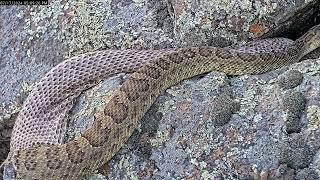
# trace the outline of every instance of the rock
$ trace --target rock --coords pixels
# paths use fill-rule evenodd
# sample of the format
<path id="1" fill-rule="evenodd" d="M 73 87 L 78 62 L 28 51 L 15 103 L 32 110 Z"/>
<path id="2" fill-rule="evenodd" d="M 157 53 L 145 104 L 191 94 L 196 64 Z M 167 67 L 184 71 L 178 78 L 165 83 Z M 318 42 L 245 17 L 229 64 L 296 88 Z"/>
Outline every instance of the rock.
<path id="1" fill-rule="evenodd" d="M 319 127 L 320 120 L 310 121 L 310 117 L 320 117 L 316 114 L 308 115 L 308 111 L 303 111 L 304 106 L 295 106 L 297 98 L 304 96 L 308 100 L 305 109 L 318 107 L 320 102 L 311 100 L 317 97 L 319 76 L 313 75 L 318 69 L 310 70 L 309 67 L 315 67 L 320 61 L 320 59 L 304 61 L 300 63 L 261 75 L 235 77 L 229 78 L 222 73 L 214 72 L 202 77 L 197 77 L 184 81 L 169 89 L 161 95 L 142 120 L 141 124 L 127 143 L 121 150 L 108 164 L 107 177 L 111 179 L 124 178 L 152 178 L 160 179 L 169 177 L 175 179 L 190 177 L 204 178 L 209 177 L 220 178 L 224 177 L 242 179 L 258 176 L 275 177 L 292 177 L 295 171 L 308 167 L 312 170 L 316 170 L 314 166 L 310 168 L 312 160 L 316 158 L 313 152 L 318 148 L 313 146 L 306 148 L 302 143 L 296 148 L 290 143 L 298 143 L 297 139 L 291 140 L 291 135 L 284 131 L 286 110 L 281 108 L 282 104 L 293 104 L 284 106 L 289 108 L 296 107 L 296 111 L 301 110 L 299 142 L 306 139 L 306 144 L 312 143 L 316 144 L 320 139 L 316 134 L 320 133 L 318 128 L 309 128 L 314 126 Z M 80 122 L 82 128 L 87 126 L 82 124 L 89 121 L 88 110 L 103 107 L 102 99 L 106 100 L 111 97 L 110 92 L 110 87 L 117 87 L 125 79 L 122 75 L 103 82 L 80 97 L 78 102 L 83 102 L 75 106 L 77 110 L 74 115 Z M 300 94 L 291 100 L 281 100 L 286 94 L 278 83 L 280 77 L 289 71 L 299 71 L 304 73 L 304 80 L 296 89 Z M 219 102 L 230 102 L 231 95 L 235 101 L 240 103 L 240 108 L 229 112 L 226 124 L 220 124 L 216 127 L 213 115 L 222 107 L 217 107 L 217 97 Z M 280 162 L 288 164 L 291 169 L 282 174 L 276 173 Z M 82 110 L 76 107 L 83 107 Z"/>
<path id="2" fill-rule="evenodd" d="M 283 100 L 283 106 L 284 110 L 286 113 L 285 124 L 286 132 L 290 134 L 291 133 L 295 133 L 293 132 L 299 133 L 302 127 L 301 126 L 301 118 L 302 114 L 305 109 L 306 101 L 304 96 L 302 93 L 295 91 L 289 91 L 284 95 Z"/>
<path id="3" fill-rule="evenodd" d="M 200 45 L 226 46 L 258 37 L 272 27 L 276 15 L 285 10 L 294 12 L 301 4 L 294 4 L 287 1 L 272 3 L 257 0 L 253 5 L 250 1 L 198 1 L 176 0 L 172 1 L 144 0 L 128 1 L 124 0 L 104 1 L 75 1 L 69 2 L 58 0 L 53 2 L 48 6 L 24 6 L 0 7 L 0 34 L 3 38 L 0 47 L 0 72 L 3 76 L 0 80 L 0 114 L 1 134 L 7 135 L 11 128 L 3 118 L 8 117 L 13 121 L 23 102 L 35 82 L 54 66 L 64 59 L 80 53 L 101 49 L 116 48 L 156 48 L 182 47 Z M 282 91 L 276 84 L 277 76 L 287 69 L 283 68 L 263 75 L 234 77 L 229 79 L 223 73 L 213 72 L 203 78 L 193 78 L 171 88 L 159 98 L 143 119 L 141 125 L 125 146 L 108 164 L 107 172 L 110 179 L 152 178 L 156 179 L 171 178 L 226 178 L 232 179 L 252 177 L 255 172 L 262 172 L 263 176 L 271 169 L 277 169 L 280 153 L 283 147 L 280 143 L 287 134 L 282 131 L 284 124 L 280 102 Z M 303 74 L 304 80 L 296 89 L 307 98 L 306 111 L 302 113 L 300 133 L 306 137 L 312 148 L 319 148 L 319 102 L 317 98 L 319 79 L 316 75 L 318 70 L 318 61 L 308 61 L 290 66 Z M 78 101 L 83 101 L 83 105 L 78 104 L 74 109 L 74 118 L 80 120 L 73 127 L 76 133 L 85 127 L 84 122 L 91 118 L 91 111 L 96 104 L 112 94 L 105 93 L 123 81 L 124 75 L 120 76 L 105 82 L 85 93 Z M 226 104 L 232 104 L 225 112 L 222 126 L 215 126 L 213 121 L 216 108 L 212 108 L 215 99 L 224 96 L 226 91 L 230 98 Z M 320 167 L 319 155 L 314 155 L 315 163 L 309 168 L 313 170 Z M 318 7 L 320 3 L 316 0 L 308 2 L 314 7 Z M 312 13 L 305 12 L 303 18 L 319 20 L 306 16 L 315 12 L 312 7 Z M 1 136 L 0 141 L 8 144 L 8 140 Z M 99 179 L 102 175 L 95 175 L 90 179 Z M 68 132 L 71 138 L 74 134 L 72 129 Z M 279 21 L 277 25 L 285 24 L 286 21 Z M 234 100 L 240 104 L 240 110 L 237 104 L 233 104 Z M 89 98 L 94 98 L 93 103 L 89 103 Z M 4 150 L 0 159 L 4 159 Z M 286 9 L 290 6 L 291 10 Z"/>
<path id="4" fill-rule="evenodd" d="M 306 169 L 302 169 L 302 170 L 298 172 L 295 179 L 304 180 L 318 180 L 320 178 L 318 174 L 315 170 L 307 168 Z"/>
<path id="5" fill-rule="evenodd" d="M 284 89 L 290 89 L 295 87 L 299 85 L 300 85 L 303 80 L 303 74 L 301 72 L 297 71 L 288 71 L 288 73 L 286 73 L 281 76 L 280 77 L 278 81 L 279 86 Z"/>
<path id="6" fill-rule="evenodd" d="M 310 146 L 305 142 L 305 138 L 302 136 L 298 134 L 293 134 L 292 136 L 287 139 L 285 139 L 283 148 L 281 151 L 281 157 L 280 162 L 285 164 L 289 167 L 293 169 L 300 169 L 307 168 L 311 162 L 314 157 L 314 152 Z"/>

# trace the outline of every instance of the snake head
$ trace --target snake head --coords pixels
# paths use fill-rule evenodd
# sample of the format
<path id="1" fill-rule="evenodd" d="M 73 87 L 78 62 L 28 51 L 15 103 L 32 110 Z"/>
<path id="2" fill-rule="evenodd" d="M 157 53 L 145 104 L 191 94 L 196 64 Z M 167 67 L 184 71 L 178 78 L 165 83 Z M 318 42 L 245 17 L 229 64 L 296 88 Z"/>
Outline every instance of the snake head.
<path id="1" fill-rule="evenodd" d="M 320 24 L 318 25 L 317 25 L 308 30 L 308 32 L 306 33 L 298 39 L 296 40 L 296 44 L 299 49 L 301 50 L 300 57 L 301 58 L 306 55 L 319 48 L 320 48 Z"/>

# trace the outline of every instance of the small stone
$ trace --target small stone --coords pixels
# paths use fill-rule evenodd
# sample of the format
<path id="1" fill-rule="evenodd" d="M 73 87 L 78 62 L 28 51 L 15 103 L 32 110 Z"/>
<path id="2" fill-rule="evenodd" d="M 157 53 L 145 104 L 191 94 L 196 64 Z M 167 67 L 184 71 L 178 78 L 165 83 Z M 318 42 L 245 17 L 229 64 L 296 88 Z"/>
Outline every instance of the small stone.
<path id="1" fill-rule="evenodd" d="M 287 115 L 286 117 L 285 126 L 287 133 L 299 133 L 301 130 L 301 115 L 305 108 L 306 100 L 302 93 L 295 91 L 290 91 L 286 93 L 283 98 L 283 106 L 285 111 Z"/>
<path id="2" fill-rule="evenodd" d="M 318 180 L 320 178 L 316 171 L 312 169 L 306 168 L 305 169 L 299 170 L 295 178 L 295 179 L 300 180 Z"/>
<path id="3" fill-rule="evenodd" d="M 213 103 L 214 111 L 212 114 L 212 116 L 213 122 L 215 126 L 221 126 L 229 122 L 231 117 L 233 113 L 239 110 L 240 106 L 239 104 L 233 101 L 229 95 L 225 94 L 223 94 L 215 99 Z"/>
<path id="4" fill-rule="evenodd" d="M 281 76 L 278 81 L 279 86 L 283 89 L 291 89 L 301 84 L 303 80 L 303 75 L 300 71 L 296 70 L 292 70 L 288 71 Z"/>
<path id="5" fill-rule="evenodd" d="M 293 169 L 298 170 L 296 169 L 306 168 L 312 160 L 314 153 L 304 140 L 304 138 L 297 134 L 294 134 L 294 136 L 290 138 L 285 142 L 285 146 L 281 153 L 281 163 L 285 164 L 289 167 Z"/>

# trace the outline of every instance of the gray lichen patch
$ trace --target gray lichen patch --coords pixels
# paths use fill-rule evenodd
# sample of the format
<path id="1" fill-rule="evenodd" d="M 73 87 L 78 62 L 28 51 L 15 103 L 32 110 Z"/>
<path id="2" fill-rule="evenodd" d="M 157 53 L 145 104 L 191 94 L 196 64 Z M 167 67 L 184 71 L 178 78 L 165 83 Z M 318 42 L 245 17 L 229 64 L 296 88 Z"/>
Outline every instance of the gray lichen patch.
<path id="1" fill-rule="evenodd" d="M 268 168 L 278 164 L 278 150 L 282 147 L 278 143 L 284 135 L 281 130 L 283 120 L 278 100 L 281 91 L 268 80 L 271 73 L 279 75 L 275 72 L 258 76 L 250 76 L 238 79 L 237 84 L 228 85 L 225 81 L 225 76 L 214 73 L 199 81 L 192 79 L 172 88 L 164 94 L 149 113 L 156 114 L 160 112 L 163 116 L 146 116 L 144 121 L 135 133 L 132 140 L 122 148 L 116 157 L 109 162 L 110 167 L 108 179 L 220 179 L 250 179 L 250 173 L 255 165 L 260 169 L 264 178 Z M 60 0 L 54 2 L 53 6 L 42 9 L 26 19 L 35 19 L 37 27 L 32 26 L 34 31 L 26 36 L 25 31 L 14 28 L 19 20 L 14 19 L 16 13 L 19 19 L 25 17 L 23 13 L 13 11 L 7 14 L 11 18 L 2 18 L 11 22 L 5 24 L 5 32 L 20 32 L 15 34 L 19 37 L 9 42 L 7 38 L 12 34 L 4 33 L 0 53 L 5 61 L 0 62 L 0 71 L 4 76 L 1 91 L 5 102 L 14 99 L 18 88 L 22 81 L 34 81 L 55 64 L 61 61 L 64 53 L 77 54 L 102 48 L 159 48 L 211 44 L 218 45 L 216 37 L 223 37 L 232 43 L 238 40 L 246 40 L 254 34 L 264 30 L 264 23 L 257 23 L 271 16 L 268 14 L 278 8 L 284 7 L 293 2 L 283 0 L 275 2 L 265 1 L 255 1 L 252 5 L 250 1 L 226 0 L 218 1 L 200 1 L 180 0 L 174 1 L 138 0 L 73 1 L 69 3 Z M 299 63 L 299 71 L 304 73 L 306 79 L 299 88 L 313 105 L 310 109 L 313 139 L 319 139 L 319 117 L 317 107 L 319 87 L 319 60 L 315 61 Z M 214 98 L 229 89 L 241 100 L 241 114 L 235 113 L 227 124 L 216 128 L 211 120 L 210 113 L 216 109 L 213 105 Z M 94 102 L 81 106 L 84 110 L 75 114 L 75 118 L 80 118 L 79 129 L 84 128 L 84 116 L 90 120 L 93 110 L 101 106 L 101 100 L 112 95 L 103 95 L 95 89 L 81 100 L 86 101 L 96 96 Z M 32 48 L 32 44 L 21 43 L 20 38 L 28 37 L 32 34 L 31 42 L 37 45 Z M 167 9 L 173 1 L 173 7 L 176 18 L 168 15 Z M 58 28 L 71 30 L 64 39 L 65 31 Z M 72 19 L 72 27 L 67 23 L 68 18 Z M 302 117 L 303 123 L 307 123 L 309 119 Z M 265 155 L 260 158 L 256 158 L 258 153 Z M 292 175 L 289 168 L 286 174 Z M 60 2 L 65 8 L 58 7 Z M 7 11 L 1 11 L 3 16 Z M 39 22 L 37 18 L 45 20 Z M 252 151 L 259 152 L 255 155 Z M 139 148 L 145 145 L 145 149 Z M 70 47 L 69 51 L 64 49 Z M 59 22 L 57 27 L 55 22 Z"/>
<path id="2" fill-rule="evenodd" d="M 123 81 L 124 74 L 119 74 L 109 78 L 105 80 L 89 90 L 85 91 L 77 100 L 71 110 L 70 115 L 71 117 L 67 134 L 66 139 L 70 140 L 77 136 L 82 132 L 94 121 L 93 114 L 98 111 L 101 111 L 109 101 L 114 93 Z"/>
<path id="3" fill-rule="evenodd" d="M 0 119 L 10 117 L 10 121 L 14 122 L 17 114 L 20 110 L 23 103 L 31 89 L 33 84 L 55 65 L 63 60 L 67 48 L 66 35 L 69 28 L 69 17 L 67 13 L 70 9 L 69 3 L 63 0 L 52 1 L 50 6 L 0 6 L 0 18 L 1 16 L 0 27 L 1 42 L 0 49 L 0 72 L 1 76 L 0 81 Z M 3 126 L 6 128 L 0 130 L 5 136 L 9 135 L 13 126 Z M 8 146 L 7 137 L 0 137 L 0 141 L 4 144 L 3 148 Z M 6 157 L 2 148 L 0 149 L 0 162 Z M 0 124 L 3 123 L 10 124 L 9 122 L 0 120 Z"/>
<path id="4" fill-rule="evenodd" d="M 29 13 L 25 11 L 20 11 L 18 15 L 18 17 L 22 18 L 24 16 L 29 16 L 29 18 L 24 18 L 25 22 L 24 30 L 26 30 L 27 34 L 29 37 L 28 39 L 29 43 L 33 40 L 42 36 L 48 33 L 48 35 L 53 37 L 56 35 L 57 31 L 63 31 L 65 30 L 62 24 L 65 23 L 62 17 L 66 11 L 67 13 L 71 5 L 67 2 L 60 1 L 55 1 L 51 3 L 50 2 L 50 6 L 32 6 L 30 9 L 30 13 Z M 63 40 L 65 37 L 62 35 L 54 37 L 59 40 Z"/>
<path id="5" fill-rule="evenodd" d="M 280 162 L 289 165 L 287 166 L 296 170 L 298 169 L 302 169 L 308 167 L 312 160 L 315 153 L 310 146 L 306 142 L 304 137 L 298 134 L 293 134 L 293 136 L 292 137 L 288 137 L 284 142 L 284 146 L 281 153 L 281 158 Z"/>
<path id="6" fill-rule="evenodd" d="M 316 171 L 316 170 L 308 168 L 304 168 L 306 169 L 299 170 L 296 175 L 295 178 L 295 179 L 300 180 L 319 180 L 320 178 L 319 174 Z"/>
<path id="7" fill-rule="evenodd" d="M 222 37 L 234 43 L 238 41 L 242 41 L 263 34 L 274 20 L 269 14 L 276 12 L 283 7 L 287 8 L 294 5 L 292 3 L 283 0 L 275 2 L 265 1 L 254 1 L 244 0 L 240 1 L 236 0 L 200 1 L 176 0 L 174 1 L 168 1 L 171 7 L 171 14 L 174 24 L 174 32 L 176 36 L 176 41 L 183 46 L 188 45 L 192 45 L 194 46 L 203 44 L 210 45 L 217 45 L 215 41 L 215 37 Z"/>
<path id="8" fill-rule="evenodd" d="M 230 118 L 231 118 L 232 114 L 240 109 L 240 104 L 236 102 L 231 99 L 230 95 L 225 94 L 221 94 L 223 95 L 219 95 L 216 99 L 215 98 L 212 104 L 212 107 L 214 107 L 214 111 L 212 113 L 212 120 L 215 126 L 221 126 L 229 122 Z"/>
<path id="9" fill-rule="evenodd" d="M 75 16 L 72 23 L 70 50 L 71 55 L 100 49 L 113 48 L 119 49 L 136 48 L 140 49 L 161 48 L 170 47 L 173 40 L 172 28 L 168 14 L 166 10 L 166 4 L 161 1 L 121 1 L 102 0 L 93 2 L 85 1 L 78 1 L 73 3 L 76 7 Z"/>
<path id="10" fill-rule="evenodd" d="M 104 1 L 98 0 L 100 1 L 94 1 L 90 2 L 81 0 L 81 1 L 72 2 L 73 6 L 77 7 L 74 13 L 74 17 L 72 21 L 72 28 L 70 34 L 70 53 L 74 53 L 79 54 L 90 51 L 93 51 L 98 49 L 105 48 L 105 44 L 107 40 L 106 35 L 104 28 L 104 20 L 111 16 L 111 0 Z"/>
<path id="11" fill-rule="evenodd" d="M 284 90 L 293 88 L 299 85 L 300 85 L 303 80 L 303 75 L 300 71 L 296 70 L 290 70 L 288 71 L 279 77 L 278 81 L 277 81 L 279 86 L 284 89 Z"/>
<path id="12" fill-rule="evenodd" d="M 313 105 L 309 106 L 308 105 L 307 114 L 309 121 L 308 128 L 313 131 L 317 130 L 318 128 L 319 130 L 320 124 L 320 110 L 319 106 Z"/>
<path id="13" fill-rule="evenodd" d="M 303 94 L 294 90 L 288 90 L 283 97 L 283 107 L 286 114 L 285 121 L 286 132 L 290 134 L 291 133 L 299 133 L 301 130 L 302 126 L 300 118 L 301 118 L 302 114 L 304 111 L 306 104 L 306 100 Z"/>
<path id="14" fill-rule="evenodd" d="M 0 54 L 1 58 L 0 65 L 0 74 L 2 74 L 0 91 L 1 93 L 0 100 L 6 107 L 15 106 L 20 109 L 21 102 L 15 102 L 20 100 L 20 92 L 23 88 L 23 84 L 31 84 L 38 79 L 54 65 L 62 61 L 66 47 L 65 41 L 68 28 L 70 27 L 68 23 L 69 19 L 65 13 L 70 10 L 67 2 L 61 1 L 53 1 L 50 6 L 23 6 L 1 7 L 0 14 L 2 20 L 0 24 L 0 33 L 2 38 L 2 42 L 0 46 Z"/>
<path id="15" fill-rule="evenodd" d="M 228 86 L 225 79 L 225 76 L 219 73 L 212 73 L 200 79 L 194 79 L 185 81 L 178 85 L 167 90 L 169 95 L 162 97 L 169 100 L 173 98 L 173 102 L 169 108 L 163 107 L 162 111 L 164 111 L 162 119 L 156 136 L 151 141 L 155 148 L 163 150 L 160 152 L 153 152 L 151 158 L 155 160 L 157 167 L 161 169 L 156 175 L 157 179 L 166 178 L 166 172 L 169 172 L 173 178 L 184 178 L 180 175 L 185 171 L 185 167 L 188 167 L 192 173 L 195 167 L 201 168 L 200 177 L 214 177 L 207 169 L 206 162 L 201 160 L 204 154 L 210 154 L 210 152 L 214 146 L 211 132 L 214 128 L 214 125 L 211 116 L 216 107 L 213 102 L 218 92 L 228 91 Z M 191 158 L 187 161 L 178 163 L 173 159 L 186 159 Z M 173 168 L 178 174 L 175 175 L 172 171 Z M 197 139 L 197 141 L 193 141 L 192 139 Z"/>

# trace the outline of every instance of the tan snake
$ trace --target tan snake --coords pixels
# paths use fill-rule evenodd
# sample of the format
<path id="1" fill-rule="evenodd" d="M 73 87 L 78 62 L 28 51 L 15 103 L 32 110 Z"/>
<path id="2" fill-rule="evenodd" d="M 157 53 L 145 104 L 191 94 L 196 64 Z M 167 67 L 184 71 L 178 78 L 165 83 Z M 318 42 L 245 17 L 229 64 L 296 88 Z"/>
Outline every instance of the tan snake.
<path id="1" fill-rule="evenodd" d="M 9 155 L 2 166 L 12 167 L 16 172 L 16 179 L 78 179 L 92 174 L 96 169 L 110 160 L 130 136 L 141 118 L 159 95 L 169 87 L 187 78 L 212 71 L 220 71 L 230 75 L 259 74 L 300 61 L 302 57 L 318 48 L 320 44 L 320 24 L 309 30 L 305 35 L 293 42 L 284 38 L 267 39 L 248 43 L 244 46 L 235 48 L 198 47 L 164 50 L 110 50 L 93 52 L 74 57 L 59 64 L 46 74 L 35 87 L 24 104 L 15 124 L 12 136 Z M 67 124 L 69 111 L 73 105 L 73 101 L 82 91 L 91 87 L 103 79 L 121 72 L 127 72 L 132 73 L 116 92 L 112 98 L 107 104 L 103 112 L 95 112 L 95 122 L 80 136 L 64 144 L 63 139 Z"/>

